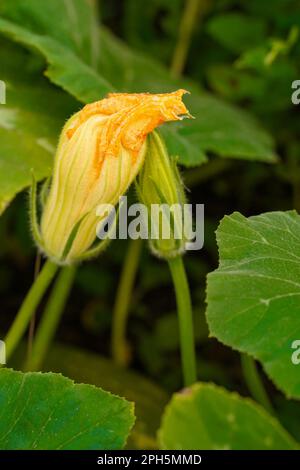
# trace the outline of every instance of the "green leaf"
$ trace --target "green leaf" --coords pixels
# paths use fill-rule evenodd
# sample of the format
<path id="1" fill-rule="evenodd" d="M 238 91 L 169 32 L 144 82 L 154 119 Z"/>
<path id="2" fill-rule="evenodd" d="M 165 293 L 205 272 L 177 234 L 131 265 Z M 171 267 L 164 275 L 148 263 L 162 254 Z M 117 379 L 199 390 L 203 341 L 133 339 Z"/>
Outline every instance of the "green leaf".
<path id="1" fill-rule="evenodd" d="M 112 89 L 111 85 L 96 71 L 98 63 L 98 53 L 100 45 L 96 23 L 95 13 L 91 3 L 86 0 L 67 0 L 63 2 L 56 0 L 45 3 L 38 0 L 29 0 L 25 3 L 21 0 L 2 0 L 0 7 L 0 29 L 4 35 L 8 36 L 13 40 L 34 49 L 43 55 L 48 63 L 46 74 L 54 83 L 69 91 L 78 99 L 84 102 L 93 101 L 96 94 L 98 99 Z"/>
<path id="2" fill-rule="evenodd" d="M 19 0 L 2 0 L 0 11 L 0 32 L 9 38 L 41 53 L 50 65 L 46 74 L 55 83 L 62 87 L 82 102 L 98 100 L 108 91 L 116 90 L 129 92 L 134 91 L 165 92 L 181 87 L 189 89 L 193 93 L 192 97 L 187 103 L 196 119 L 192 121 L 164 126 L 163 131 L 171 153 L 179 155 L 181 163 L 188 166 L 199 165 L 205 162 L 207 152 L 215 152 L 221 156 L 271 162 L 276 159 L 271 138 L 249 115 L 199 90 L 197 86 L 185 81 L 172 79 L 167 69 L 155 61 L 132 51 L 103 28 L 98 42 L 96 31 L 93 36 L 94 49 L 98 44 L 101 52 L 95 61 L 88 61 L 82 47 L 78 47 L 74 38 L 74 23 L 80 18 L 79 38 L 82 30 L 86 42 L 87 28 L 86 22 L 95 32 L 95 24 L 93 20 L 93 12 L 87 1 L 81 0 L 63 2 L 73 8 L 71 15 L 59 0 L 53 0 L 46 5 L 38 0 L 23 2 Z M 79 39 L 80 44 L 85 40 Z"/>
<path id="3" fill-rule="evenodd" d="M 0 369 L 0 449 L 5 450 L 31 449 L 54 450 L 64 450 L 119 449 L 123 447 L 134 421 L 133 405 L 123 399 L 90 385 L 77 384 L 61 375 L 52 373 L 28 373 L 24 374 L 10 369 Z"/>
<path id="4" fill-rule="evenodd" d="M 276 398 L 276 415 L 281 423 L 290 434 L 300 443 L 300 430 L 299 426 L 300 418 L 300 402 L 295 400 L 286 400 L 284 396 L 278 395 Z"/>
<path id="5" fill-rule="evenodd" d="M 168 396 L 166 392 L 153 383 L 142 376 L 134 372 L 115 365 L 112 361 L 98 354 L 94 354 L 81 349 L 54 343 L 51 347 L 45 361 L 44 370 L 51 370 L 55 372 L 60 372 L 76 381 L 90 383 L 102 388 L 109 390 L 113 393 L 125 397 L 126 399 L 135 403 L 136 422 L 132 432 L 130 435 L 128 444 L 129 448 L 133 448 L 146 449 L 155 447 L 155 442 L 156 432 L 159 426 L 161 415 L 168 400 Z"/>
<path id="6" fill-rule="evenodd" d="M 0 9 L 1 15 L 15 22 L 29 30 L 34 31 L 42 35 L 46 35 L 50 36 L 58 42 L 70 49 L 86 63 L 96 68 L 99 58 L 99 40 L 97 26 L 98 21 L 96 8 L 94 7 L 95 2 L 87 0 L 52 0 L 41 5 L 37 0 L 27 0 L 26 3 L 22 0 L 5 0 L 1 2 Z"/>
<path id="7" fill-rule="evenodd" d="M 159 434 L 160 445 L 162 449 L 173 450 L 283 450 L 297 449 L 297 444 L 272 416 L 267 414 L 265 410 L 250 400 L 241 397 L 235 393 L 230 393 L 224 389 L 211 384 L 198 383 L 174 395 L 164 414 Z"/>
<path id="8" fill-rule="evenodd" d="M 214 17 L 208 22 L 207 29 L 211 36 L 230 51 L 238 54 L 249 48 L 260 44 L 266 38 L 266 24 L 262 19 L 239 13 L 225 13 Z"/>
<path id="9" fill-rule="evenodd" d="M 4 210 L 16 193 L 30 185 L 32 179 L 31 168 L 37 181 L 51 174 L 53 156 L 60 129 L 67 115 L 73 113 L 77 106 L 76 101 L 71 97 L 49 85 L 48 81 L 36 74 L 36 68 L 40 65 L 29 55 L 8 41 L 0 40 L 1 79 L 6 83 L 6 105 L 0 105 L 0 214 Z"/>
<path id="10" fill-rule="evenodd" d="M 217 231 L 220 261 L 219 269 L 208 275 L 207 300 L 207 318 L 211 335 L 233 348 L 251 355 L 262 363 L 265 371 L 278 387 L 289 397 L 300 398 L 300 365 L 293 364 L 292 359 L 292 343 L 300 338 L 300 216 L 294 211 L 287 212 L 272 212 L 247 218 L 238 213 L 223 218 Z"/>

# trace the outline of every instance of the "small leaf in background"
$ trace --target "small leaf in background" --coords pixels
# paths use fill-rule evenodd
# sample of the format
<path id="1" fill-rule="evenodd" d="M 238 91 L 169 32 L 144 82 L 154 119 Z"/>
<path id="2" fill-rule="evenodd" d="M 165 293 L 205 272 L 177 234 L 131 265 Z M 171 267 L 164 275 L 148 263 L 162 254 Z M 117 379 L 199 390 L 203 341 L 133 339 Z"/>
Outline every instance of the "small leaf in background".
<path id="1" fill-rule="evenodd" d="M 266 38 L 266 26 L 263 20 L 258 17 L 253 17 L 240 13 L 226 13 L 218 16 L 215 16 L 208 22 L 207 29 L 210 35 L 230 51 L 234 53 L 240 53 L 249 48 L 249 45 L 253 46 L 258 45 Z"/>
<path id="2" fill-rule="evenodd" d="M 36 450 L 77 450 L 120 449 L 125 445 L 127 437 L 134 423 L 133 405 L 123 399 L 90 385 L 76 384 L 71 380 L 59 374 L 49 373 L 28 373 L 24 374 L 10 369 L 0 369 L 0 449 L 5 450 L 31 449 Z"/>
<path id="3" fill-rule="evenodd" d="M 162 449 L 173 450 L 288 450 L 297 449 L 297 444 L 272 416 L 267 414 L 264 410 L 249 399 L 245 399 L 234 393 L 230 393 L 224 389 L 211 384 L 197 383 L 191 387 L 175 394 L 165 411 L 159 433 L 159 441 Z"/>
<path id="4" fill-rule="evenodd" d="M 251 355 L 261 362 L 267 374 L 288 397 L 300 398 L 300 367 L 292 363 L 292 342 L 300 339 L 300 216 L 294 211 L 288 212 L 271 212 L 247 218 L 238 213 L 223 218 L 217 231 L 217 239 L 219 248 L 220 264 L 217 270 L 208 275 L 207 298 L 207 317 L 210 333 L 223 343 L 233 348 Z"/>

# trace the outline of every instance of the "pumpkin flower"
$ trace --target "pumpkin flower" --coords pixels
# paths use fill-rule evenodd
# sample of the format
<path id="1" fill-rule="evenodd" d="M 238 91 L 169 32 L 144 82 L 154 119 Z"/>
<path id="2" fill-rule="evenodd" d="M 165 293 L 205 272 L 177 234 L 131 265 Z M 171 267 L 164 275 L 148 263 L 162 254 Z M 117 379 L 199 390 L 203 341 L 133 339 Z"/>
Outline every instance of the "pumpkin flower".
<path id="1" fill-rule="evenodd" d="M 84 259 L 95 252 L 96 228 L 100 220 L 109 214 L 96 214 L 96 206 L 108 204 L 116 205 L 119 199 L 126 191 L 140 170 L 144 160 L 147 146 L 146 139 L 147 135 L 164 122 L 179 120 L 189 113 L 181 99 L 186 90 L 179 90 L 171 93 L 159 94 L 143 93 L 139 94 L 111 93 L 103 100 L 87 105 L 67 121 L 61 133 L 55 158 L 53 175 L 50 189 L 45 201 L 41 218 L 41 226 L 33 228 L 36 240 L 42 251 L 58 264 L 68 264 Z"/>

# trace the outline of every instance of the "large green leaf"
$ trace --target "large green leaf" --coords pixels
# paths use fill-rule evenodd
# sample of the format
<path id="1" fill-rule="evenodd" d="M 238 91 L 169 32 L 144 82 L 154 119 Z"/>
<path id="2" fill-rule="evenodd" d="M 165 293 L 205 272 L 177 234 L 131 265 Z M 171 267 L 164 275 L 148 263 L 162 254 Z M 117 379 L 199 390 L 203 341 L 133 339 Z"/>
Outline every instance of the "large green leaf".
<path id="1" fill-rule="evenodd" d="M 7 369 L 0 369 L 0 449 L 9 449 L 13 450 L 24 449 L 62 450 L 99 449 L 119 449 L 123 447 L 134 421 L 133 405 L 123 399 L 90 385 L 77 384 L 59 374 L 23 373 Z"/>
<path id="2" fill-rule="evenodd" d="M 206 152 L 215 152 L 221 156 L 271 162 L 275 160 L 272 140 L 249 115 L 201 91 L 189 82 L 172 79 L 166 69 L 155 61 L 133 52 L 103 28 L 99 42 L 100 53 L 94 61 L 88 61 L 81 47 L 76 47 L 74 36 L 74 22 L 80 18 L 80 36 L 82 30 L 86 42 L 87 28 L 87 18 L 92 18 L 92 12 L 88 13 L 90 2 L 82 0 L 69 0 L 65 3 L 69 8 L 62 7 L 62 1 L 53 0 L 45 5 L 39 0 L 24 2 L 20 0 L 2 0 L 0 11 L 0 32 L 11 39 L 31 48 L 38 50 L 47 60 L 49 67 L 46 73 L 51 80 L 62 87 L 82 102 L 94 101 L 102 97 L 108 91 L 115 89 L 121 91 L 143 91 L 158 92 L 169 91 L 182 86 L 192 91 L 192 97 L 187 103 L 196 119 L 192 121 L 164 126 L 163 132 L 172 153 L 180 156 L 181 163 L 188 165 L 197 165 L 206 161 Z M 94 32 L 92 44 L 97 44 L 97 33 Z M 95 31 L 95 23 L 91 20 L 89 24 Z M 80 44 L 85 40 L 81 39 Z"/>
<path id="3" fill-rule="evenodd" d="M 207 318 L 211 334 L 227 345 L 251 355 L 261 362 L 266 372 L 279 388 L 290 397 L 300 398 L 300 366 L 292 363 L 292 343 L 300 338 L 300 217 L 295 211 L 287 212 L 272 212 L 248 218 L 236 213 L 223 219 L 217 231 L 220 261 L 219 268 L 208 276 L 207 299 Z"/>
<path id="4" fill-rule="evenodd" d="M 27 53 L 18 48 L 8 41 L 0 40 L 1 79 L 5 81 L 7 90 L 6 95 L 7 104 L 0 106 L 0 213 L 3 211 L 15 194 L 30 184 L 31 180 L 31 169 L 33 169 L 37 180 L 49 175 L 51 171 L 53 157 L 59 132 L 67 115 L 72 113 L 78 105 L 74 99 L 61 91 L 49 85 L 48 81 L 35 73 L 40 64 Z"/>
<path id="5" fill-rule="evenodd" d="M 224 389 L 211 384 L 199 383 L 174 395 L 164 414 L 159 434 L 160 448 L 172 450 L 284 450 L 297 448 L 297 444 L 280 425 L 274 418 L 267 414 L 265 410 L 250 400 L 241 397 L 235 393 L 229 393 Z"/>
<path id="6" fill-rule="evenodd" d="M 129 448 L 152 448 L 156 446 L 156 432 L 158 428 L 163 410 L 168 400 L 168 394 L 163 390 L 144 377 L 132 371 L 127 370 L 114 364 L 112 361 L 103 357 L 81 349 L 63 345 L 53 344 L 46 358 L 44 369 L 45 371 L 50 370 L 56 372 L 60 372 L 78 382 L 90 383 L 110 391 L 127 399 L 135 403 L 136 422 L 128 442 Z"/>
<path id="7" fill-rule="evenodd" d="M 98 35 L 96 24 L 97 19 L 95 10 L 93 6 L 96 2 L 87 0 L 53 0 L 41 3 L 36 0 L 3 0 L 0 5 L 0 15 L 10 19 L 29 30 L 35 31 L 41 35 L 46 35 L 50 36 L 58 42 L 65 46 L 79 56 L 87 63 L 93 65 L 97 64 L 99 50 Z"/>
<path id="8" fill-rule="evenodd" d="M 0 6 L 0 30 L 12 39 L 36 50 L 44 56 L 49 66 L 46 73 L 53 82 L 70 92 L 77 98 L 84 102 L 93 100 L 95 96 L 99 97 L 111 90 L 111 86 L 96 70 L 98 63 L 99 40 L 92 3 L 85 0 L 52 0 L 48 2 L 42 2 L 38 0 L 29 0 L 25 2 L 21 0 L 2 0 Z"/>

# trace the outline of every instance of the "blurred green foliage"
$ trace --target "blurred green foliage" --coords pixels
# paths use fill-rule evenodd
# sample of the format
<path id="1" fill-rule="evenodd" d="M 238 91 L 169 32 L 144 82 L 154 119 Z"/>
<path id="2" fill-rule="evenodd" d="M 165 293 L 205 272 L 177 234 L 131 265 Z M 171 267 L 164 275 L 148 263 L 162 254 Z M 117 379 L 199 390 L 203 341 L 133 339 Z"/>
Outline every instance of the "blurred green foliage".
<path id="1" fill-rule="evenodd" d="M 180 124 L 169 128 L 164 133 L 172 154 L 180 156 L 184 181 L 193 181 L 189 195 L 191 202 L 205 203 L 205 247 L 198 253 L 188 253 L 185 259 L 193 297 L 199 372 L 199 378 L 247 394 L 237 353 L 209 338 L 204 316 L 206 274 L 216 268 L 218 255 L 214 232 L 221 218 L 236 209 L 248 216 L 271 210 L 300 209 L 300 177 L 299 108 L 291 103 L 291 82 L 300 78 L 300 6 L 297 0 L 215 0 L 199 1 L 200 8 L 182 80 L 173 79 L 168 72 L 176 42 L 184 4 L 183 0 L 125 0 L 99 1 L 101 31 L 94 32 L 101 45 L 94 50 L 95 36 L 91 39 L 85 28 L 74 24 L 69 28 L 62 14 L 52 10 L 53 2 L 47 2 L 47 9 L 35 17 L 29 9 L 34 0 L 26 0 L 28 10 L 23 2 L 15 1 L 3 2 L 0 11 L 0 29 L 5 37 L 1 37 L 0 56 L 0 78 L 8 81 L 8 108 L 0 107 L 0 209 L 4 207 L 15 195 L 30 183 L 28 170 L 34 166 L 40 179 L 50 173 L 52 153 L 44 142 L 55 146 L 58 131 L 64 120 L 84 102 L 97 98 L 111 88 L 123 91 L 164 91 L 184 86 L 193 90 L 189 103 L 197 119 L 185 127 Z M 181 387 L 181 374 L 178 335 L 174 296 L 167 267 L 144 249 L 133 294 L 127 331 L 130 348 L 130 367 L 170 393 Z M 57 335 L 58 339 L 67 345 L 110 357 L 111 312 L 127 245 L 125 241 L 115 241 L 98 260 L 81 266 L 78 271 L 75 286 Z M 0 323 L 0 331 L 6 331 L 32 280 L 35 251 L 30 237 L 27 219 L 27 196 L 20 193 L 0 219 L 0 289 L 2 312 Z M 291 402 L 296 411 L 291 412 L 282 397 L 266 379 L 268 391 L 278 403 L 282 421 L 293 435 L 300 435 L 290 416 L 299 411 L 299 404 Z M 228 165 L 223 167 L 215 163 L 220 156 L 228 158 Z M 80 359 L 79 372 L 86 369 L 87 360 Z M 82 21 L 90 19 L 97 30 L 97 17 L 83 17 Z M 59 369 L 59 353 L 52 362 Z M 51 15 L 61 20 L 53 27 Z M 44 78 L 45 60 L 50 65 Z M 96 378 L 86 380 L 102 385 Z M 73 33 L 80 30 L 80 39 Z M 275 153 L 280 157 L 275 164 Z M 85 3 L 78 1 L 79 9 Z M 102 383 L 109 390 L 109 383 Z"/>

